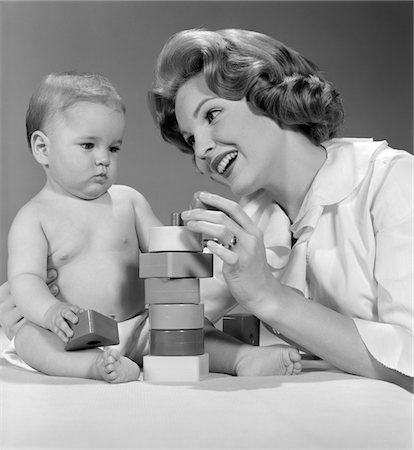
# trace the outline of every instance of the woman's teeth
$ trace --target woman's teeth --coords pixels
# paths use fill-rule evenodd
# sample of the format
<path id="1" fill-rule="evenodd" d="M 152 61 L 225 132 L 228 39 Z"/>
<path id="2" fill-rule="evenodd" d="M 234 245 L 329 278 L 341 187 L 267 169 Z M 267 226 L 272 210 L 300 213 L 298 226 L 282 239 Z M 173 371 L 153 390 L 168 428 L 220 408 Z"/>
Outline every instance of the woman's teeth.
<path id="1" fill-rule="evenodd" d="M 217 171 L 219 174 L 223 174 L 232 161 L 236 158 L 238 153 L 235 151 L 228 154 L 222 159 L 217 167 Z"/>

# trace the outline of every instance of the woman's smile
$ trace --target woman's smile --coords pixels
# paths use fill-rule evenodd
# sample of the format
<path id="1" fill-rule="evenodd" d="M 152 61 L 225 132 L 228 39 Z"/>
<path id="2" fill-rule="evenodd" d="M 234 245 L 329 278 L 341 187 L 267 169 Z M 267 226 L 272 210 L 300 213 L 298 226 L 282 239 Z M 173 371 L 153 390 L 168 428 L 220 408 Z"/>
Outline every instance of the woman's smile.
<path id="1" fill-rule="evenodd" d="M 254 110 L 249 102 L 244 97 L 240 100 L 231 100 L 220 97 L 209 89 L 203 75 L 197 75 L 185 82 L 178 90 L 175 102 L 175 111 L 176 119 L 183 137 L 193 148 L 196 165 L 201 172 L 207 174 L 215 181 L 226 184 L 237 195 L 248 195 L 273 182 L 277 177 L 277 168 L 281 166 L 279 162 L 279 148 L 283 140 L 284 132 L 273 120 Z"/>

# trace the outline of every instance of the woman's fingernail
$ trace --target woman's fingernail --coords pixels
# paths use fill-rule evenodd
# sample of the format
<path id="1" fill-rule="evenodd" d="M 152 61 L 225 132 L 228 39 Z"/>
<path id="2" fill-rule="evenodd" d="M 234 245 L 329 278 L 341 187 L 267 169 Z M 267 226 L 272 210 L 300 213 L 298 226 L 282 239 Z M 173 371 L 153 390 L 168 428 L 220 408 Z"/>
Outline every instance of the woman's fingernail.
<path id="1" fill-rule="evenodd" d="M 56 271 L 53 269 L 49 269 L 47 272 L 47 276 L 49 277 L 53 277 L 56 276 Z"/>
<path id="2" fill-rule="evenodd" d="M 211 194 L 207 192 L 203 191 L 202 190 L 199 194 L 199 198 L 203 200 L 207 200 L 211 198 Z"/>

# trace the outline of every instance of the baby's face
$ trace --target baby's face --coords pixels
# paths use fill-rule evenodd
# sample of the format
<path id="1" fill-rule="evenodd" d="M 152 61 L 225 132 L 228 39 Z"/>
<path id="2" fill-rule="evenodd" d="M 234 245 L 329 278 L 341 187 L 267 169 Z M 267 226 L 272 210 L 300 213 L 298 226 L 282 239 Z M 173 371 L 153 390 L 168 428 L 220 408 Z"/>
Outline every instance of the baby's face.
<path id="1" fill-rule="evenodd" d="M 49 140 L 49 166 L 47 172 L 49 184 L 55 189 L 83 199 L 95 199 L 104 194 L 115 181 L 117 170 L 118 153 L 121 147 L 125 124 L 125 118 L 124 114 L 102 104 L 84 101 L 76 103 L 64 111 L 54 115 L 48 124 L 46 133 Z"/>

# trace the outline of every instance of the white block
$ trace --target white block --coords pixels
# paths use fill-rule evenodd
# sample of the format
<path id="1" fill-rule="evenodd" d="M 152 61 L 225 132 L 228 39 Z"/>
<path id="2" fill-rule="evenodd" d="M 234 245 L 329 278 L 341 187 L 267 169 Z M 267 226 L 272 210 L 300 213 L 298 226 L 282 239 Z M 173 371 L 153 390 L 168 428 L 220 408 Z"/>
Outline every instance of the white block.
<path id="1" fill-rule="evenodd" d="M 187 356 L 162 356 L 146 355 L 143 359 L 143 368 L 144 366 L 143 380 L 148 382 L 169 383 L 190 383 L 200 381 L 208 376 L 209 372 L 209 355 L 205 352 L 203 355 Z"/>
<path id="2" fill-rule="evenodd" d="M 184 226 L 165 226 L 163 227 L 153 227 L 149 229 L 149 252 L 178 252 L 182 251 L 187 252 L 203 252 L 203 242 L 202 244 L 201 234 L 193 232 Z"/>

